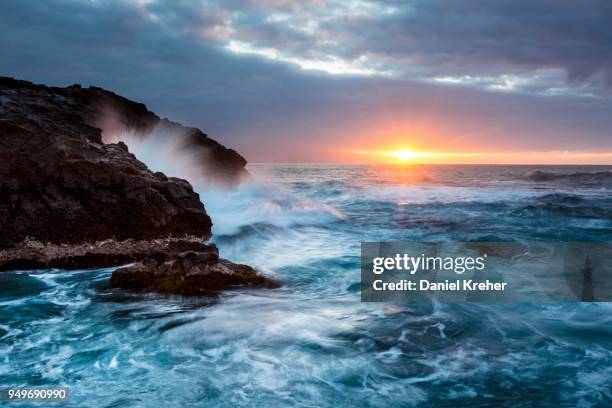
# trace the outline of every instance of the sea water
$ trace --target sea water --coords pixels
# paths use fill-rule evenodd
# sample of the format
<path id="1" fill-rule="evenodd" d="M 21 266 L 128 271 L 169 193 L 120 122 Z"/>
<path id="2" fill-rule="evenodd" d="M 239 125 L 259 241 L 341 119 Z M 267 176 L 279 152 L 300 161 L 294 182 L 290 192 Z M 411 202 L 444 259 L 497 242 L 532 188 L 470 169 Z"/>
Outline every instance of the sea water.
<path id="1" fill-rule="evenodd" d="M 71 400 L 62 406 L 87 407 L 206 406 L 303 406 L 393 406 L 610 406 L 612 402 L 612 305 L 601 303 L 360 303 L 360 241 L 438 242 L 443 241 L 612 241 L 612 167 L 466 166 L 249 165 L 252 180 L 232 191 L 196 186 L 214 222 L 214 239 L 223 257 L 252 265 L 283 282 L 281 289 L 229 291 L 216 298 L 187 298 L 128 293 L 106 288 L 112 269 L 16 271 L 0 274 L 0 386 L 69 386 Z"/>

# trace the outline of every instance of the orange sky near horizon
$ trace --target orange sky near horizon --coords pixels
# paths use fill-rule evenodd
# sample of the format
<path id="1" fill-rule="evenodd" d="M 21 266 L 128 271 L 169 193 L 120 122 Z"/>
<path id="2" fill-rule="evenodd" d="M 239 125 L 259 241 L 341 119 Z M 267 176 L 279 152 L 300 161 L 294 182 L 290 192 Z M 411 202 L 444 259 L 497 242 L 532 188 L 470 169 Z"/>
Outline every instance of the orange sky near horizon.
<path id="1" fill-rule="evenodd" d="M 552 165 L 612 165 L 612 152 L 601 152 L 537 151 L 488 152 L 482 151 L 445 152 L 423 151 L 400 147 L 386 150 L 348 150 L 339 154 L 338 162 L 349 163 L 378 164 L 386 163 L 391 164 L 505 164 L 525 165 L 529 164 Z"/>
<path id="2" fill-rule="evenodd" d="M 352 129 L 342 130 L 334 129 L 339 136 L 299 143 L 289 138 L 276 141 L 274 151 L 267 146 L 247 141 L 244 145 L 236 146 L 238 151 L 252 153 L 245 156 L 250 163 L 329 163 L 352 164 L 485 164 L 534 165 L 612 165 L 612 151 L 604 150 L 597 151 L 588 148 L 580 149 L 580 143 L 575 143 L 566 149 L 560 147 L 565 143 L 541 143 L 535 147 L 520 146 L 497 134 L 487 137 L 480 133 L 478 137 L 462 136 L 447 136 L 443 129 L 436 131 L 422 127 L 405 133 L 394 129 L 380 129 L 378 134 L 363 128 L 359 137 L 343 136 L 358 133 Z"/>
<path id="3" fill-rule="evenodd" d="M 514 148 L 506 148 L 502 146 L 487 148 L 467 137 L 446 135 L 444 130 L 436 130 L 422 123 L 416 126 L 412 125 L 407 133 L 403 127 L 389 124 L 377 134 L 357 140 L 354 146 L 341 147 L 334 150 L 333 155 L 337 157 L 334 161 L 348 163 L 379 164 L 383 163 L 416 164 L 531 164 L 554 165 L 612 165 L 612 152 L 565 150 L 522 150 Z"/>
<path id="4" fill-rule="evenodd" d="M 464 116 L 458 121 L 439 111 L 437 115 L 429 114 L 401 120 L 395 115 L 390 114 L 376 115 L 372 118 L 362 118 L 363 122 L 342 121 L 334 127 L 323 129 L 325 137 L 303 138 L 299 137 L 276 140 L 274 154 L 267 145 L 263 154 L 258 154 L 262 147 L 247 144 L 240 152 L 257 152 L 247 159 L 252 162 L 375 164 L 492 164 L 537 165 L 612 165 L 612 151 L 593 149 L 592 145 L 581 150 L 579 142 L 567 143 L 567 139 L 551 139 L 534 128 L 531 147 L 524 144 L 525 130 L 499 125 L 493 125 L 486 120 L 471 126 L 463 126 L 461 120 L 475 119 Z M 511 136 L 515 132 L 522 136 L 522 140 Z"/>

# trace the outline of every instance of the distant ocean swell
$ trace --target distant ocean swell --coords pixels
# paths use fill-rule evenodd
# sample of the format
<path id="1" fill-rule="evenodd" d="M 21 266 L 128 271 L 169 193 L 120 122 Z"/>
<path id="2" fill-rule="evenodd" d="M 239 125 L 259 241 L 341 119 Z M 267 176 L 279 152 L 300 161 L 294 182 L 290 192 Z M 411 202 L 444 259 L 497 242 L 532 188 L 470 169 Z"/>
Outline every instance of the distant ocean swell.
<path id="1" fill-rule="evenodd" d="M 567 181 L 579 183 L 583 183 L 587 185 L 591 185 L 599 183 L 607 185 L 612 184 L 612 171 L 579 172 L 572 172 L 566 173 L 537 170 L 530 173 L 527 177 L 528 180 L 539 182 L 544 181 Z"/>

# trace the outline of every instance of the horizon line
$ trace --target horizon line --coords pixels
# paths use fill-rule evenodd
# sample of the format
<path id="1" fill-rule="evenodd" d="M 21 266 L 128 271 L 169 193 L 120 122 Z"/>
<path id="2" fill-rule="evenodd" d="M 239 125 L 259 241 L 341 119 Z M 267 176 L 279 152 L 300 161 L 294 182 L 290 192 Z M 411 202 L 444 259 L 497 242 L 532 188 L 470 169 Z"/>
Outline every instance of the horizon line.
<path id="1" fill-rule="evenodd" d="M 454 166 L 580 166 L 603 167 L 612 167 L 612 163 L 606 164 L 580 163 L 477 163 L 439 163 L 407 162 L 403 163 L 393 162 L 372 162 L 368 163 L 350 162 L 315 161 L 309 162 L 302 161 L 290 162 L 259 161 L 247 162 L 247 166 L 251 164 L 256 165 L 276 164 L 297 165 L 336 165 L 357 166 L 380 165 L 385 165 L 402 166 L 406 167 L 420 165 Z"/>

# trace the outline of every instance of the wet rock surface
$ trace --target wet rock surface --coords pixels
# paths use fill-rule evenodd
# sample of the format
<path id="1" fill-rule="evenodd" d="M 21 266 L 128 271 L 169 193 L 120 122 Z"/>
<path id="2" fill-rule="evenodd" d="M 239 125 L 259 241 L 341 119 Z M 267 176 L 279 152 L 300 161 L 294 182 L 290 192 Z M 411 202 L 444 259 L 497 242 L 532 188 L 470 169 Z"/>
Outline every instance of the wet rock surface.
<path id="1" fill-rule="evenodd" d="M 199 243 L 191 243 L 191 245 L 153 253 L 142 261 L 134 265 L 117 269 L 111 276 L 110 283 L 110 288 L 119 288 L 134 291 L 152 291 L 161 293 L 187 295 L 204 295 L 231 288 L 275 288 L 279 286 L 278 282 L 262 275 L 249 266 L 235 263 L 220 258 L 216 246 Z"/>
<path id="2" fill-rule="evenodd" d="M 52 244 L 28 239 L 9 249 L 0 250 L 0 271 L 17 270 L 44 269 L 54 268 L 67 269 L 101 268 L 126 264 L 139 261 L 155 253 L 167 251 L 173 253 L 187 250 L 203 241 L 200 237 L 191 236 L 177 238 L 168 238 L 149 240 L 138 240 L 130 239 L 119 241 L 112 239 L 90 243 L 68 244 Z"/>

